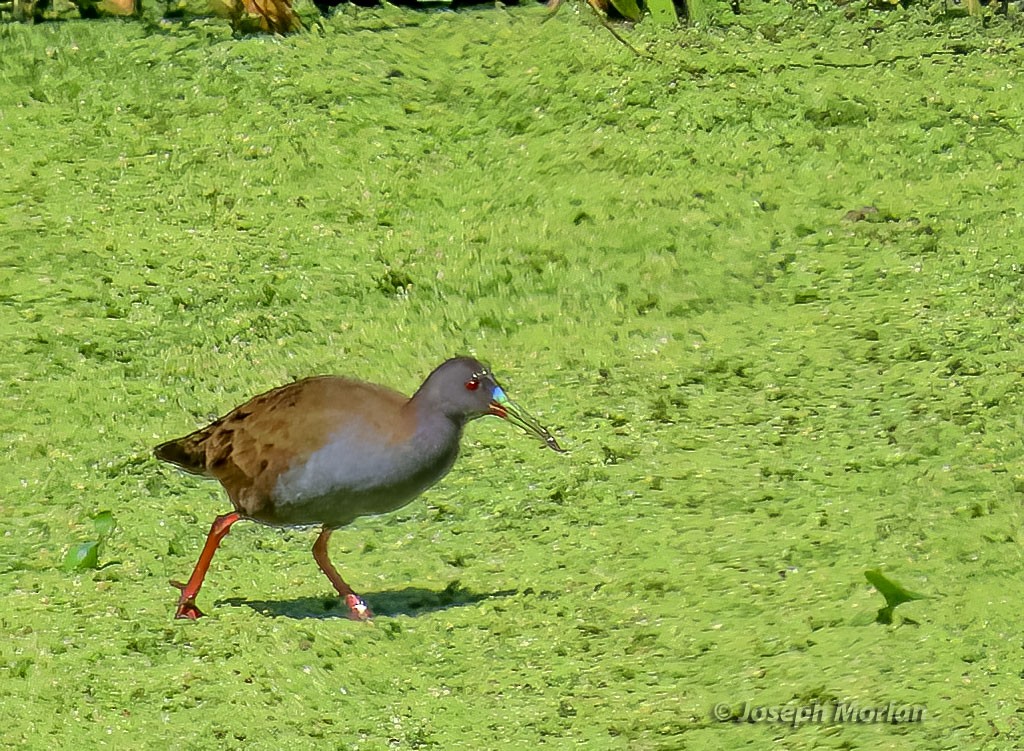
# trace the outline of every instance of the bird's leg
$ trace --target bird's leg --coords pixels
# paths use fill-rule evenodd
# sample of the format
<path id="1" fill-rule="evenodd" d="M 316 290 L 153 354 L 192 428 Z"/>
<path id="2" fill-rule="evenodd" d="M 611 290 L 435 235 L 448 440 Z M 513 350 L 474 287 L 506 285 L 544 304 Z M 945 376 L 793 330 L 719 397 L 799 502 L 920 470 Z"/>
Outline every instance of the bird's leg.
<path id="1" fill-rule="evenodd" d="M 328 542 L 333 530 L 329 527 L 324 527 L 312 547 L 313 556 L 320 568 L 346 603 L 350 611 L 349 617 L 354 620 L 369 620 L 373 614 L 363 599 L 353 591 L 351 587 L 344 581 L 330 560 L 328 550 Z"/>
<path id="2" fill-rule="evenodd" d="M 243 516 L 238 512 L 233 512 L 216 517 L 213 523 L 198 561 L 187 583 L 183 584 L 177 581 L 169 582 L 181 591 L 175 616 L 180 619 L 184 618 L 195 620 L 204 615 L 196 605 L 195 601 L 215 552 L 221 540 L 229 531 L 231 526 Z"/>

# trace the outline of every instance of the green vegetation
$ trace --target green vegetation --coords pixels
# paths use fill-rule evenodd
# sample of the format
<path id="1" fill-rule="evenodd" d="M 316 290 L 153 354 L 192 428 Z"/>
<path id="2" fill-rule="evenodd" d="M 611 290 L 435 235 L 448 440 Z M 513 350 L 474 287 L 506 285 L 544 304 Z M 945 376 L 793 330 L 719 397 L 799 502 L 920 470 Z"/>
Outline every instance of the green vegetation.
<path id="1" fill-rule="evenodd" d="M 1023 50 L 1013 21 L 846 7 L 818 12 L 747 2 L 705 30 L 664 30 L 653 24 L 628 32 L 639 59 L 584 14 L 563 13 L 543 25 L 544 8 L 446 13 L 344 8 L 306 35 L 233 39 L 226 21 L 152 26 L 101 21 L 0 26 L 0 427 L 7 458 L 0 485 L 2 743 L 6 748 L 353 749 L 1009 748 L 1019 744 L 1024 398 L 1021 379 Z M 333 560 L 380 617 L 371 625 L 348 622 L 308 552 L 314 533 L 239 524 L 223 542 L 201 596 L 210 616 L 196 623 L 174 622 L 175 580 L 189 574 L 213 517 L 229 507 L 219 488 L 156 463 L 149 451 L 264 389 L 316 372 L 342 372 L 410 390 L 443 358 L 462 351 L 489 360 L 511 394 L 553 431 L 571 454 L 557 456 L 495 419 L 470 425 L 461 462 L 443 483 L 403 510 L 337 532 Z M 833 702 L 926 707 L 921 722 L 718 723 L 712 707 L 795 706 Z M 875 570 L 928 598 L 902 602 L 891 625 L 875 622 L 881 596 L 863 574 Z M 97 558 L 64 565 L 79 545 L 92 543 Z"/>
<path id="2" fill-rule="evenodd" d="M 100 551 L 103 541 L 110 536 L 115 527 L 113 516 L 108 510 L 97 514 L 92 517 L 94 530 L 94 539 L 71 546 L 64 558 L 64 571 L 79 571 L 98 568 Z"/>
<path id="3" fill-rule="evenodd" d="M 892 623 L 895 608 L 901 604 L 915 600 L 925 599 L 925 596 L 907 590 L 899 584 L 886 577 L 879 569 L 865 571 L 865 578 L 876 588 L 886 601 L 886 605 L 878 610 L 876 617 L 876 622 L 887 625 Z"/>

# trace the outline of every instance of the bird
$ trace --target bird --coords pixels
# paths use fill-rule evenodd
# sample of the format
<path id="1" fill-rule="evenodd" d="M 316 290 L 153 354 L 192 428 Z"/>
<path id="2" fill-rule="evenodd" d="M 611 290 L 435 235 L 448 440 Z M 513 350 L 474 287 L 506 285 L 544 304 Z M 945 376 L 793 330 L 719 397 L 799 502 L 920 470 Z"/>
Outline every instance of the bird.
<path id="1" fill-rule="evenodd" d="M 455 463 L 464 426 L 470 421 L 486 415 L 497 416 L 517 426 L 556 452 L 565 453 L 554 437 L 527 412 L 508 397 L 487 366 L 471 356 L 449 358 L 431 372 L 411 398 L 387 387 L 342 376 L 313 376 L 259 394 L 207 426 L 154 447 L 154 456 L 189 473 L 219 480 L 234 509 L 215 518 L 188 582 L 170 581 L 180 591 L 175 618 L 195 620 L 203 616 L 195 601 L 219 543 L 238 520 L 249 520 L 276 527 L 321 527 L 312 549 L 314 559 L 347 606 L 349 619 L 364 621 L 374 616 L 366 601 L 346 583 L 329 558 L 328 543 L 333 532 L 360 517 L 388 513 L 406 505 L 445 476 Z"/>

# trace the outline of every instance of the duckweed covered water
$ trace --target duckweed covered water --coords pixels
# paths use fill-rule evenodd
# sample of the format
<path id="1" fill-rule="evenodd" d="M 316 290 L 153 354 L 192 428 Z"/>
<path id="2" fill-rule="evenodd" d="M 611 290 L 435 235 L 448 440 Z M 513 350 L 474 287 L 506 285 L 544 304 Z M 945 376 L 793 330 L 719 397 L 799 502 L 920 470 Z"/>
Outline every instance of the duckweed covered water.
<path id="1" fill-rule="evenodd" d="M 806 12 L 748 3 L 730 26 L 670 33 L 641 26 L 630 37 L 654 59 L 641 59 L 569 11 L 542 26 L 538 9 L 452 14 L 347 9 L 304 36 L 231 40 L 218 22 L 144 32 L 140 25 L 101 22 L 0 27 L 0 321 L 5 349 L 0 427 L 8 457 L 0 483 L 1 698 L 6 748 L 306 748 L 1004 748 L 1020 742 L 1022 419 L 1022 51 L 1015 25 L 907 12 Z M 213 516 L 229 508 L 219 488 L 158 465 L 149 447 L 193 428 L 261 390 L 316 372 L 349 373 L 411 392 L 438 361 L 461 351 L 488 359 L 512 396 L 537 415 L 572 453 L 559 457 L 494 419 L 470 425 L 461 462 L 442 484 L 397 514 L 359 522 L 333 536 L 334 560 L 380 616 L 370 625 L 349 622 L 308 553 L 314 533 L 238 524 L 219 551 L 199 601 L 209 618 L 176 623 L 169 579 L 188 576 Z M 713 714 L 822 706 L 887 707 L 925 710 L 851 720 L 720 722 Z M 874 569 L 923 598 L 898 605 L 891 626 L 875 622 L 885 602 L 863 574 Z M 97 542 L 97 569 L 65 560 L 88 542 Z"/>

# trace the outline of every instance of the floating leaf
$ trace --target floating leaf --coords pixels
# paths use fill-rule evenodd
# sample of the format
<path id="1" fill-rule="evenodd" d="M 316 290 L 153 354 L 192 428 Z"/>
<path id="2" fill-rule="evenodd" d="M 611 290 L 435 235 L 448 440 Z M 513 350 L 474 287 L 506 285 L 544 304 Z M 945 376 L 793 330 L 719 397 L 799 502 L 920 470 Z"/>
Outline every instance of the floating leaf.
<path id="1" fill-rule="evenodd" d="M 98 568 L 98 563 L 99 541 L 91 541 L 71 546 L 64 559 L 63 566 L 64 570 L 70 572 L 94 569 Z"/>
<path id="2" fill-rule="evenodd" d="M 615 9 L 624 17 L 637 23 L 641 17 L 641 12 L 636 0 L 610 0 Z"/>
<path id="3" fill-rule="evenodd" d="M 708 0 L 687 0 L 685 7 L 688 21 L 692 24 L 699 24 L 707 22 L 711 14 Z"/>
<path id="4" fill-rule="evenodd" d="M 876 623 L 891 624 L 894 609 L 900 604 L 914 600 L 927 599 L 925 595 L 912 592 L 885 576 L 880 569 L 872 569 L 864 572 L 865 577 L 879 592 L 886 599 L 886 606 L 879 609 L 876 618 Z"/>
<path id="5" fill-rule="evenodd" d="M 91 517 L 97 534 L 101 538 L 108 537 L 113 531 L 116 525 L 111 511 L 102 511 Z"/>
<path id="6" fill-rule="evenodd" d="M 663 25 L 674 25 L 678 24 L 679 20 L 673 0 L 647 0 L 646 5 L 652 19 L 656 24 Z"/>

